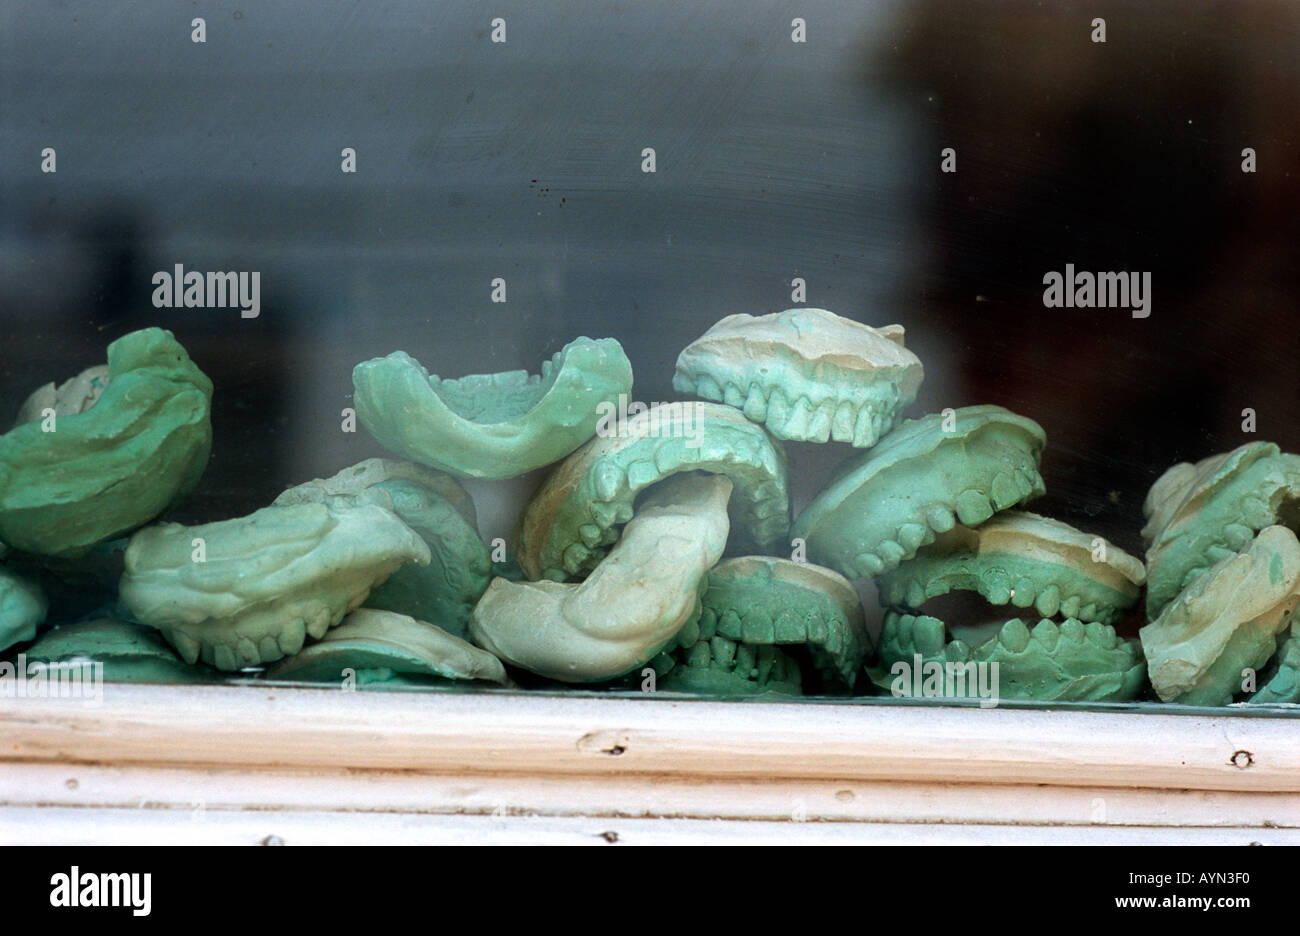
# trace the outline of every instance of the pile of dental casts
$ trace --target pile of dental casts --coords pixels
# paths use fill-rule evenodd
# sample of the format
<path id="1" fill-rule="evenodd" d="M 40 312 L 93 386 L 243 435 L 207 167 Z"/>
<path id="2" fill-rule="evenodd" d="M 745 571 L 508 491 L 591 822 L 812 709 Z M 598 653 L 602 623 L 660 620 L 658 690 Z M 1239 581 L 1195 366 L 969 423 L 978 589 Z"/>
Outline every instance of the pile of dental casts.
<path id="1" fill-rule="evenodd" d="M 1300 594 L 1300 458 L 1261 441 L 1164 472 L 1145 500 L 1146 563 L 1098 537 L 1023 508 L 1046 490 L 1038 468 L 1047 437 L 1038 423 L 994 405 L 968 406 L 901 421 L 924 376 L 900 326 L 870 327 L 817 308 L 771 314 L 726 316 L 679 354 L 672 386 L 685 399 L 606 420 L 632 393 L 632 367 L 616 339 L 576 338 L 532 375 L 516 372 L 442 379 L 401 350 L 354 368 L 356 418 L 394 458 L 372 459 L 291 488 L 250 515 L 193 526 L 158 521 L 196 486 L 210 457 L 212 384 L 168 331 L 150 327 L 110 344 L 106 364 L 34 392 L 0 445 L 0 652 L 42 662 L 100 661 L 104 680 L 172 683 L 257 678 L 377 688 L 446 686 L 457 682 L 731 696 L 917 694 L 898 667 L 996 665 L 1002 699 L 1119 702 L 1150 698 L 1195 705 L 1300 703 L 1300 642 L 1291 622 Z M 478 531 L 474 504 L 457 478 L 504 479 L 552 466 L 519 519 L 507 557 L 494 557 Z M 849 456 L 792 523 L 784 441 L 845 445 Z M 102 589 L 103 603 L 77 621 L 46 622 L 50 588 Z M 885 615 L 874 647 L 854 580 L 872 579 Z M 957 591 L 982 609 L 944 622 L 932 602 Z M 1118 637 L 1115 626 L 1146 599 L 1140 639 Z"/>

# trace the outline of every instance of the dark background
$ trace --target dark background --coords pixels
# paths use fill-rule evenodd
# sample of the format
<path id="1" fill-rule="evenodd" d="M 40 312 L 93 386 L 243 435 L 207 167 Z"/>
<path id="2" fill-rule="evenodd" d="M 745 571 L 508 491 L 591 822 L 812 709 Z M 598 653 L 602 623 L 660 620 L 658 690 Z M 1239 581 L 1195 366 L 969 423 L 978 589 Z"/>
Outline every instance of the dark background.
<path id="1" fill-rule="evenodd" d="M 638 400 L 669 400 L 675 354 L 722 315 L 788 308 L 792 276 L 808 280 L 808 302 L 874 325 L 902 322 L 928 373 L 912 417 L 947 406 L 996 402 L 1038 420 L 1048 432 L 1047 498 L 1035 506 L 1138 551 L 1143 494 L 1164 468 L 1261 438 L 1300 450 L 1297 288 L 1300 278 L 1300 4 L 1263 2 L 1055 3 L 620 2 L 598 3 L 66 3 L 4 3 L 0 24 L 0 429 L 34 388 L 102 361 L 107 342 L 147 324 L 170 328 L 214 381 L 215 449 L 205 481 L 176 516 L 189 523 L 247 513 L 292 484 L 382 452 L 366 434 L 339 431 L 355 362 L 403 348 L 441 375 L 529 368 L 579 334 L 618 337 L 634 363 Z M 233 310 L 152 309 L 150 276 L 181 262 L 189 270 L 260 270 L 263 314 L 247 321 Z M 1070 262 L 1080 269 L 1152 272 L 1152 317 L 1135 321 L 1126 310 L 1044 309 L 1042 276 Z M 485 537 L 506 536 L 536 476 L 505 484 L 472 484 Z M 790 445 L 796 500 L 803 504 L 849 447 Z M 940 174 L 940 149 L 956 148 L 958 173 Z M 340 173 L 340 149 L 356 148 L 359 172 Z M 40 173 L 40 150 L 57 149 L 58 174 Z M 508 43 L 489 42 L 492 17 L 507 19 Z M 508 280 L 508 304 L 488 301 L 495 276 Z M 790 42 L 790 20 L 807 19 L 808 43 Z M 207 44 L 190 42 L 192 17 L 207 19 Z M 1258 411 L 1258 435 L 1242 434 L 1242 408 Z M 657 149 L 658 173 L 639 171 L 644 146 Z M 1258 152 L 1258 173 L 1239 170 L 1245 146 Z M 1107 43 L 1089 40 L 1095 16 L 1106 18 Z"/>

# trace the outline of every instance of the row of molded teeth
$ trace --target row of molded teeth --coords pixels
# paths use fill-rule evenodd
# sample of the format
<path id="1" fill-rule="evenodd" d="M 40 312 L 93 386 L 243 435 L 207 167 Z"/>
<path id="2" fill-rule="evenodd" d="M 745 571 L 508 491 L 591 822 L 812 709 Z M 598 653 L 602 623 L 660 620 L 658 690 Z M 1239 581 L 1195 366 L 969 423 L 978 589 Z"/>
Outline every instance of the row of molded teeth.
<path id="1" fill-rule="evenodd" d="M 894 411 L 881 411 L 872 405 L 832 397 L 815 402 L 804 395 L 790 399 L 779 386 L 765 387 L 755 382 L 744 389 L 733 383 L 720 384 L 710 376 L 702 374 L 695 379 L 693 391 L 696 395 L 740 409 L 751 421 L 765 425 L 780 437 L 818 442 L 836 441 L 852 444 L 857 447 L 868 447 L 889 431 L 894 422 Z"/>
<path id="2" fill-rule="evenodd" d="M 1119 639 L 1113 627 L 1096 622 L 1085 623 L 1073 617 L 1059 623 L 1044 617 L 1031 628 L 1020 618 L 1012 618 L 1004 623 L 996 636 L 997 642 L 1011 653 L 1018 654 L 1027 650 L 1032 640 L 1049 652 L 1054 651 L 1062 640 L 1077 644 L 1088 642 L 1104 650 L 1112 650 L 1118 645 Z M 946 642 L 947 632 L 942 622 L 927 615 L 891 613 L 886 616 L 881 640 L 882 646 L 887 639 L 905 652 L 910 646 L 927 659 L 941 656 L 952 662 L 965 662 L 972 659 L 972 650 L 961 638 Z"/>
<path id="3" fill-rule="evenodd" d="M 1020 608 L 1033 607 L 1044 619 L 1060 615 L 1067 618 L 1077 618 L 1084 621 L 1112 622 L 1120 616 L 1120 610 L 1112 606 L 1095 602 L 1084 603 L 1087 599 L 1079 595 L 1062 596 L 1061 586 L 1050 584 L 1040 591 L 1032 580 L 1022 577 L 1012 585 L 1000 580 L 989 582 L 982 579 L 979 593 L 990 603 L 996 605 L 1010 605 Z M 930 580 L 928 589 L 920 577 L 892 577 L 881 590 L 881 600 L 885 605 L 918 609 L 928 600 L 948 593 L 950 589 L 940 576 Z"/>
<path id="4" fill-rule="evenodd" d="M 1214 564 L 1238 554 L 1246 549 L 1259 531 L 1243 523 L 1233 523 L 1225 526 L 1222 531 L 1222 542 L 1206 547 L 1204 551 L 1207 563 L 1188 570 L 1180 586 L 1180 592 L 1191 585 L 1195 580 L 1208 571 Z"/>
<path id="5" fill-rule="evenodd" d="M 278 634 L 264 634 L 255 641 L 250 636 L 234 635 L 234 639 L 218 639 L 218 632 L 205 630 L 214 626 L 210 623 L 195 625 L 191 628 L 181 624 L 161 631 L 186 663 L 193 664 L 199 660 L 226 671 L 272 662 L 299 653 L 309 634 L 314 640 L 323 637 L 330 627 L 331 617 L 328 608 L 322 607 L 308 617 L 299 616 L 288 619 L 281 626 Z"/>
<path id="6" fill-rule="evenodd" d="M 679 652 L 678 659 L 686 666 L 699 669 L 708 668 L 720 669 L 762 685 L 770 681 L 781 683 L 799 681 L 799 672 L 797 664 L 773 645 L 753 645 L 716 635 L 708 640 L 701 640 Z"/>
<path id="7" fill-rule="evenodd" d="M 695 462 L 713 460 L 703 442 L 698 449 L 684 444 L 657 447 L 654 460 L 640 459 L 632 461 L 624 467 L 616 458 L 605 456 L 589 469 L 593 498 L 588 507 L 590 520 L 576 528 L 577 541 L 566 546 L 561 557 L 564 569 L 569 575 L 578 575 L 594 567 L 610 545 L 617 541 L 619 528 L 633 518 L 632 502 L 636 493 L 675 472 L 690 469 Z M 753 491 L 755 500 L 748 511 L 758 540 L 765 543 L 781 540 L 788 530 L 788 500 L 780 484 L 776 480 L 762 481 Z M 726 451 L 735 454 L 752 467 L 774 474 L 779 471 L 779 466 L 765 458 L 757 445 L 740 445 Z M 733 493 L 733 504 L 738 496 Z"/>
<path id="8" fill-rule="evenodd" d="M 905 560 L 913 557 L 922 546 L 932 543 L 937 535 L 951 530 L 959 520 L 965 526 L 975 526 L 989 519 L 995 512 L 1009 508 L 1043 492 L 1043 483 L 1036 468 L 1029 466 L 999 473 L 990 486 L 990 494 L 973 488 L 962 492 L 951 506 L 941 502 L 932 503 L 912 522 L 904 523 L 895 532 L 895 537 L 878 543 L 872 550 L 865 551 L 844 561 L 840 569 L 845 575 L 869 578 L 898 567 Z"/>
<path id="9" fill-rule="evenodd" d="M 775 616 L 761 608 L 750 609 L 742 615 L 734 609 L 719 610 L 705 606 L 699 620 L 700 639 L 708 639 L 716 634 L 729 639 L 757 645 L 807 644 L 822 648 L 834 658 L 841 659 L 861 649 L 851 646 L 855 641 L 845 622 L 835 619 L 828 620 L 820 613 L 810 610 L 802 615 L 792 609 L 787 608 Z"/>

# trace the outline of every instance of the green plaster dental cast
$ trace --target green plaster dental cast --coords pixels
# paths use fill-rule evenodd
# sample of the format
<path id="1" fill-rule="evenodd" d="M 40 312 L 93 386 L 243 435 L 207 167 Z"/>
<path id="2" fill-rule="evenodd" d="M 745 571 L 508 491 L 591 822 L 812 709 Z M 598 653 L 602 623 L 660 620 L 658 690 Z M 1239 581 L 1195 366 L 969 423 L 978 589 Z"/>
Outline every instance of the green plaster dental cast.
<path id="1" fill-rule="evenodd" d="M 0 565 L 0 652 L 20 642 L 28 641 L 34 638 L 38 626 L 44 621 L 48 607 L 45 596 L 39 587 Z"/>
<path id="2" fill-rule="evenodd" d="M 547 465 L 571 453 L 595 434 L 602 404 L 613 405 L 632 390 L 632 368 L 618 341 L 611 338 L 595 340 L 583 337 L 572 341 L 543 365 L 539 377 L 520 371 L 446 379 L 431 374 L 411 356 L 401 351 L 356 365 L 353 374 L 357 414 L 361 423 L 383 446 L 407 459 L 463 477 L 507 479 Z"/>
<path id="3" fill-rule="evenodd" d="M 1253 442 L 1195 463 L 1175 464 L 1152 486 L 1143 508 L 1148 521 L 1141 534 L 1148 544 L 1147 561 L 1148 574 L 1147 615 L 1153 621 L 1176 596 L 1215 563 L 1244 549 L 1258 531 L 1277 522 L 1300 530 L 1300 456 L 1280 452 L 1275 443 Z"/>
<path id="4" fill-rule="evenodd" d="M 273 503 L 277 506 L 311 503 L 333 503 L 345 506 L 376 505 L 393 512 L 425 541 L 433 560 L 427 565 L 406 564 L 371 592 L 365 603 L 370 608 L 391 611 L 433 623 L 459 637 L 465 636 L 471 610 L 488 585 L 492 572 L 489 550 L 478 533 L 475 507 L 466 490 L 450 475 L 407 462 L 385 459 L 368 459 L 329 478 L 305 483 L 286 490 Z"/>
<path id="5" fill-rule="evenodd" d="M 358 685 L 404 685 L 425 682 L 479 680 L 505 685 L 509 681 L 500 661 L 491 654 L 442 629 L 402 614 L 362 608 L 352 612 L 318 641 L 278 663 L 267 671 L 267 678 L 339 684 L 347 678 L 350 670 Z"/>
<path id="6" fill-rule="evenodd" d="M 985 405 L 945 411 L 902 423 L 869 451 L 848 458 L 798 518 L 791 533 L 806 542 L 809 557 L 852 578 L 874 576 L 890 570 L 959 522 L 972 526 L 985 522 L 997 511 L 1008 509 L 1045 492 L 1038 466 L 1046 435 L 1037 423 L 997 406 Z"/>
<path id="7" fill-rule="evenodd" d="M 473 612 L 470 628 L 474 641 L 506 662 L 549 678 L 565 682 L 597 682 L 616 678 L 653 659 L 700 611 L 700 596 L 707 584 L 707 573 L 722 555 L 729 529 L 727 502 L 734 486 L 725 476 L 690 475 L 666 481 L 647 493 L 616 545 L 582 584 L 548 581 L 518 582 L 495 578 Z"/>
<path id="8" fill-rule="evenodd" d="M 1243 688 L 1244 670 L 1262 670 L 1277 650 L 1278 637 L 1288 628 L 1300 597 L 1300 543 L 1288 528 L 1275 524 L 1259 532 L 1244 552 L 1221 559 L 1163 608 L 1156 620 L 1141 629 L 1140 636 L 1149 666 L 1151 683 L 1162 700 L 1195 705 L 1227 705 Z"/>
<path id="9" fill-rule="evenodd" d="M 870 671 L 874 682 L 898 696 L 1021 699 L 1045 701 L 1129 701 L 1136 697 L 1145 683 L 1145 667 L 1137 640 L 1119 640 L 1112 626 L 1070 618 L 1060 623 L 1044 618 L 1032 627 L 1017 617 L 1006 621 L 995 634 L 972 646 L 960 638 L 949 641 L 943 622 L 931 616 L 892 611 L 885 615 L 878 650 L 878 665 Z"/>
<path id="10" fill-rule="evenodd" d="M 766 556 L 748 556 L 727 560 L 710 571 L 699 620 L 689 622 L 677 636 L 675 647 L 654 660 L 661 690 L 721 695 L 746 694 L 768 691 L 800 694 L 802 680 L 798 663 L 777 647 L 790 646 L 805 648 L 823 683 L 851 690 L 870 646 L 860 600 L 854 587 L 839 574 L 819 566 Z"/>
<path id="11" fill-rule="evenodd" d="M 614 436 L 596 438 L 556 467 L 525 509 L 518 527 L 516 558 L 529 579 L 580 577 L 594 568 L 618 534 L 618 526 L 632 518 L 635 499 L 640 491 L 678 472 L 700 471 L 725 475 L 734 483 L 731 510 L 735 552 L 772 552 L 785 547 L 789 521 L 789 501 L 784 453 L 765 431 L 733 408 L 711 403 L 688 403 L 644 411 L 622 422 Z"/>
<path id="12" fill-rule="evenodd" d="M 739 313 L 722 319 L 680 353 L 673 382 L 674 389 L 742 409 L 748 418 L 763 425 L 779 439 L 818 442 L 832 439 L 862 448 L 870 447 L 893 426 L 899 412 L 913 401 L 924 376 L 920 360 L 904 347 L 904 329 L 896 324 L 877 329 L 816 308 L 799 308 L 757 317 Z"/>
<path id="13" fill-rule="evenodd" d="M 1279 649 L 1265 671 L 1260 676 L 1256 692 L 1248 697 L 1247 702 L 1261 704 L 1300 704 L 1300 634 L 1293 619 L 1291 627 L 1279 645 Z"/>
<path id="14" fill-rule="evenodd" d="M 1035 608 L 1042 617 L 1061 616 L 1112 624 L 1137 603 L 1146 574 L 1142 562 L 1106 541 L 1081 532 L 1067 524 L 1032 513 L 1007 510 L 975 528 L 958 525 L 940 535 L 913 558 L 879 577 L 880 601 L 887 606 L 918 608 L 926 601 L 954 590 L 976 591 L 992 604 Z"/>
<path id="15" fill-rule="evenodd" d="M 139 527 L 165 511 L 193 488 L 206 466 L 212 442 L 209 408 L 213 386 L 167 330 L 151 328 L 128 334 L 108 346 L 107 386 L 94 388 L 95 378 L 78 377 L 55 392 L 52 407 L 48 387 L 36 392 L 37 402 L 23 408 L 27 416 L 38 406 L 47 413 L 36 421 L 22 423 L 0 438 L 0 538 L 17 550 L 45 556 L 79 557 L 98 542 Z"/>
<path id="16" fill-rule="evenodd" d="M 119 596 L 139 621 L 159 629 L 188 663 L 200 659 L 225 671 L 270 662 L 300 651 L 307 635 L 318 639 L 367 598 L 371 590 L 407 562 L 428 564 L 431 552 L 423 540 L 392 512 L 376 505 L 350 507 L 313 503 L 263 508 L 243 518 L 190 527 L 166 522 L 135 533 L 126 552 Z"/>
<path id="17" fill-rule="evenodd" d="M 153 628 L 128 622 L 104 618 L 99 618 L 68 625 L 62 625 L 47 633 L 26 652 L 27 659 L 53 664 L 68 664 L 80 662 L 103 663 L 102 677 L 105 682 L 153 683 L 158 684 L 216 682 L 225 678 L 219 671 L 200 665 L 192 665 L 182 660 Z"/>

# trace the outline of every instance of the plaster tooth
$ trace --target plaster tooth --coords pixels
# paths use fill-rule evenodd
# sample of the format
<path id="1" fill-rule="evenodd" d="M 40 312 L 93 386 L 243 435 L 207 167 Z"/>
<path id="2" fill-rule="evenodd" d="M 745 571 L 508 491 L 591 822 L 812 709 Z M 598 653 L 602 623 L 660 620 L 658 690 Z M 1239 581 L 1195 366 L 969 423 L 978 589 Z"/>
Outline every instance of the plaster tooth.
<path id="1" fill-rule="evenodd" d="M 706 374 L 700 374 L 695 381 L 694 390 L 686 392 L 714 401 L 721 401 L 723 394 L 722 389 L 714 378 Z"/>
<path id="2" fill-rule="evenodd" d="M 582 524 L 578 530 L 579 534 L 584 544 L 589 547 L 597 547 L 600 543 L 602 532 L 601 528 L 595 524 Z"/>
<path id="3" fill-rule="evenodd" d="M 906 595 L 906 603 L 913 608 L 918 608 L 925 602 L 926 598 L 925 590 L 921 583 L 915 579 L 908 583 Z"/>
<path id="4" fill-rule="evenodd" d="M 844 634 L 839 626 L 834 623 L 828 624 L 828 634 L 826 639 L 823 643 L 825 650 L 833 656 L 839 656 L 844 650 Z"/>
<path id="5" fill-rule="evenodd" d="M 742 632 L 742 624 L 740 616 L 734 609 L 727 609 L 720 616 L 717 623 L 717 632 L 722 636 L 731 640 L 740 640 Z"/>
<path id="6" fill-rule="evenodd" d="M 594 501 L 591 506 L 591 511 L 598 525 L 603 529 L 607 529 L 613 526 L 616 521 L 616 512 L 614 508 L 611 504 L 599 501 Z"/>
<path id="7" fill-rule="evenodd" d="M 1003 473 L 996 476 L 990 490 L 991 498 L 995 506 L 999 509 L 1006 509 L 1016 504 L 1021 498 L 1021 492 L 1012 475 Z"/>
<path id="8" fill-rule="evenodd" d="M 846 401 L 840 403 L 836 409 L 832 422 L 832 438 L 838 442 L 851 442 L 853 438 L 853 430 L 856 414 L 850 402 Z"/>
<path id="9" fill-rule="evenodd" d="M 1070 596 L 1062 600 L 1060 608 L 1060 613 L 1067 618 L 1076 618 L 1083 600 L 1078 595 Z"/>
<path id="10" fill-rule="evenodd" d="M 1071 616 L 1060 625 L 1060 633 L 1067 639 L 1075 643 L 1082 643 L 1085 639 L 1085 629 L 1084 624 Z"/>
<path id="11" fill-rule="evenodd" d="M 716 634 L 717 615 L 713 608 L 704 607 L 701 612 L 699 620 L 700 640 L 704 641 L 711 640 Z"/>
<path id="12" fill-rule="evenodd" d="M 767 410 L 766 425 L 774 429 L 784 426 L 789 416 L 789 403 L 780 387 L 774 386 L 770 392 L 767 403 Z"/>
<path id="13" fill-rule="evenodd" d="M 1022 577 L 1014 583 L 1011 599 L 1012 604 L 1021 608 L 1027 608 L 1034 604 L 1035 598 L 1035 586 L 1032 580 Z"/>
<path id="14" fill-rule="evenodd" d="M 686 656 L 686 662 L 688 666 L 703 668 L 709 665 L 712 657 L 710 644 L 707 642 L 699 642 L 690 647 Z"/>
<path id="15" fill-rule="evenodd" d="M 627 475 L 629 486 L 635 490 L 640 490 L 660 479 L 661 475 L 654 462 L 645 460 L 635 462 L 629 466 Z"/>
<path id="16" fill-rule="evenodd" d="M 226 671 L 232 671 L 239 668 L 235 655 L 230 647 L 223 645 L 212 647 L 212 662 L 216 667 Z"/>
<path id="17" fill-rule="evenodd" d="M 775 648 L 768 646 L 762 646 L 758 648 L 756 665 L 757 671 L 757 680 L 761 683 L 766 681 L 770 673 L 777 658 Z"/>
<path id="18" fill-rule="evenodd" d="M 737 647 L 733 641 L 723 637 L 714 637 L 710 642 L 713 657 L 716 662 L 725 667 L 730 668 L 734 661 Z"/>
<path id="19" fill-rule="evenodd" d="M 573 543 L 564 550 L 563 557 L 565 568 L 571 573 L 577 573 L 591 555 L 591 551 L 581 543 Z"/>
<path id="20" fill-rule="evenodd" d="M 1247 496 L 1240 502 L 1240 514 L 1244 523 L 1256 528 L 1262 528 L 1274 523 L 1274 513 L 1261 498 L 1254 496 Z"/>
<path id="21" fill-rule="evenodd" d="M 917 650 L 925 656 L 929 657 L 939 654 L 942 650 L 945 642 L 946 632 L 943 623 L 934 617 L 924 615 L 915 617 L 912 629 L 913 643 Z"/>
<path id="22" fill-rule="evenodd" d="M 796 612 L 790 609 L 784 609 L 776 618 L 774 622 L 774 628 L 775 642 L 783 644 L 804 643 L 807 639 L 807 632 L 802 620 Z"/>
<path id="23" fill-rule="evenodd" d="M 869 552 L 864 552 L 857 556 L 855 562 L 860 575 L 864 577 L 869 577 L 878 574 L 884 570 L 884 564 L 879 557 Z"/>
<path id="24" fill-rule="evenodd" d="M 259 657 L 259 662 L 267 662 L 278 660 L 283 654 L 276 638 L 266 635 L 261 638 L 258 642 L 257 648 Z"/>
<path id="25" fill-rule="evenodd" d="M 783 428 L 783 434 L 791 439 L 802 440 L 808 437 L 809 423 L 812 413 L 810 402 L 806 397 L 800 396 L 794 402 L 791 407 L 790 414 Z"/>
<path id="26" fill-rule="evenodd" d="M 306 622 L 306 629 L 313 638 L 320 639 L 331 625 L 329 608 L 323 606 L 308 614 Z"/>
<path id="27" fill-rule="evenodd" d="M 828 640 L 829 634 L 829 629 L 824 619 L 820 616 L 815 616 L 806 621 L 807 636 L 807 640 L 812 643 L 820 645 L 824 644 Z"/>
<path id="28" fill-rule="evenodd" d="M 234 648 L 241 665 L 248 666 L 259 664 L 262 660 L 260 652 L 256 643 L 247 637 L 241 637 L 236 640 Z"/>
<path id="29" fill-rule="evenodd" d="M 956 512 L 958 517 L 965 526 L 976 526 L 988 519 L 994 514 L 988 498 L 983 492 L 973 489 L 968 489 L 960 494 L 956 500 Z"/>
<path id="30" fill-rule="evenodd" d="M 895 566 L 902 560 L 907 553 L 900 544 L 891 540 L 884 540 L 877 545 L 876 549 L 878 554 L 885 563 L 889 566 Z"/>
<path id="31" fill-rule="evenodd" d="M 742 638 L 746 643 L 755 644 L 771 644 L 775 639 L 774 627 L 770 614 L 766 611 L 760 608 L 751 610 L 743 619 L 742 628 Z"/>
<path id="32" fill-rule="evenodd" d="M 1235 550 L 1241 550 L 1253 539 L 1254 533 L 1249 526 L 1238 523 L 1232 523 L 1224 527 L 1223 536 L 1228 546 Z"/>
<path id="33" fill-rule="evenodd" d="M 287 656 L 291 656 L 299 652 L 303 647 L 306 637 L 305 624 L 298 619 L 289 622 L 283 626 L 277 638 L 277 643 L 281 652 Z"/>
<path id="34" fill-rule="evenodd" d="M 808 439 L 813 442 L 824 443 L 828 441 L 830 437 L 835 401 L 831 400 L 824 400 L 817 408 L 813 414 L 807 433 Z"/>
<path id="35" fill-rule="evenodd" d="M 1029 629 L 1021 619 L 1013 618 L 1005 623 L 999 632 L 998 639 L 1001 644 L 1013 653 L 1021 653 L 1028 647 L 1031 635 Z"/>
<path id="36" fill-rule="evenodd" d="M 1053 621 L 1044 618 L 1032 629 L 1031 636 L 1048 650 L 1054 650 L 1060 638 L 1060 627 Z"/>
<path id="37" fill-rule="evenodd" d="M 734 672 L 743 677 L 752 678 L 756 677 L 756 648 L 744 643 L 737 645 Z"/>
<path id="38" fill-rule="evenodd" d="M 1053 617 L 1060 609 L 1060 595 L 1059 588 L 1054 585 L 1050 585 L 1039 593 L 1034 603 L 1036 610 L 1044 617 Z"/>
<path id="39" fill-rule="evenodd" d="M 698 645 L 700 636 L 700 628 L 697 620 L 689 620 L 678 633 L 676 639 L 678 646 L 685 647 L 691 647 Z"/>
<path id="40" fill-rule="evenodd" d="M 1107 650 L 1113 649 L 1118 644 L 1118 637 L 1113 627 L 1097 623 L 1094 630 L 1094 624 L 1089 624 L 1086 629 L 1090 640 L 1099 646 Z"/>
<path id="41" fill-rule="evenodd" d="M 737 408 L 743 407 L 745 400 L 745 396 L 735 384 L 727 383 L 724 388 L 723 400 L 728 405 Z"/>
<path id="42" fill-rule="evenodd" d="M 606 459 L 597 464 L 593 473 L 593 484 L 597 497 L 602 501 L 612 501 L 617 497 L 624 483 L 624 477 L 615 463 L 611 460 Z"/>
<path id="43" fill-rule="evenodd" d="M 633 516 L 633 507 L 630 503 L 620 502 L 615 504 L 615 518 L 618 523 L 625 523 L 631 520 Z"/>
<path id="44" fill-rule="evenodd" d="M 683 445 L 678 444 L 677 440 L 662 442 L 656 449 L 654 455 L 654 463 L 656 470 L 655 480 L 659 480 L 681 468 L 685 455 L 692 450 Z"/>
<path id="45" fill-rule="evenodd" d="M 924 525 L 916 523 L 904 523 L 898 530 L 898 541 L 910 556 L 924 543 L 925 535 L 927 531 Z"/>
<path id="46" fill-rule="evenodd" d="M 170 641 L 185 662 L 192 665 L 198 661 L 201 650 L 200 643 L 187 633 L 177 628 L 164 632 L 164 636 Z"/>
<path id="47" fill-rule="evenodd" d="M 1011 594 L 1011 589 L 1009 577 L 1006 573 L 999 570 L 992 570 L 984 576 L 983 587 L 979 592 L 991 603 L 997 605 L 1004 605 L 1010 602 Z"/>
<path id="48" fill-rule="evenodd" d="M 955 526 L 956 520 L 953 511 L 943 504 L 933 504 L 926 510 L 926 523 L 934 530 L 939 533 L 947 532 Z"/>
<path id="49" fill-rule="evenodd" d="M 745 399 L 743 409 L 744 415 L 752 421 L 761 423 L 765 420 L 767 411 L 767 402 L 758 383 L 750 384 L 748 395 Z"/>
<path id="50" fill-rule="evenodd" d="M 948 660 L 953 662 L 964 663 L 970 659 L 971 650 L 968 644 L 964 641 L 959 639 L 955 639 L 945 647 L 945 655 Z"/>
<path id="51" fill-rule="evenodd" d="M 1080 608 L 1076 616 L 1085 621 L 1095 621 L 1098 615 L 1098 608 L 1096 603 L 1089 603 Z"/>
<path id="52" fill-rule="evenodd" d="M 855 423 L 852 444 L 856 447 L 868 447 L 876 441 L 876 435 L 872 425 L 872 415 L 868 407 L 864 405 L 859 411 Z"/>

